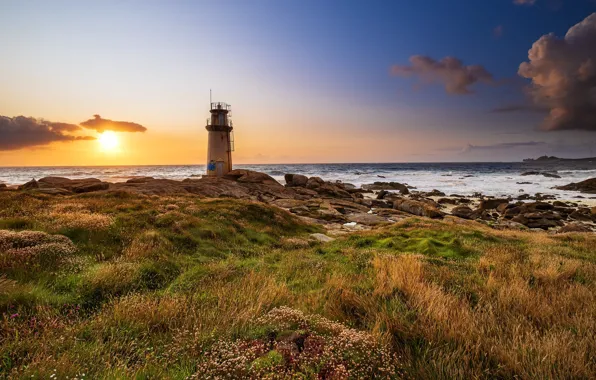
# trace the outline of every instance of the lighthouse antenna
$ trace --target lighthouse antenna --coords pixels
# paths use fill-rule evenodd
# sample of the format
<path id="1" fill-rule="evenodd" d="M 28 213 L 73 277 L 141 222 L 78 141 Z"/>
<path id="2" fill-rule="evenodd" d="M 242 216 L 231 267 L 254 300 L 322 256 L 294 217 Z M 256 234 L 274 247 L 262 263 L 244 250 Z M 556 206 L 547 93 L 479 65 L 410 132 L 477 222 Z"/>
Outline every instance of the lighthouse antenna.
<path id="1" fill-rule="evenodd" d="M 212 91 L 210 88 L 210 106 L 211 108 L 212 98 Z"/>

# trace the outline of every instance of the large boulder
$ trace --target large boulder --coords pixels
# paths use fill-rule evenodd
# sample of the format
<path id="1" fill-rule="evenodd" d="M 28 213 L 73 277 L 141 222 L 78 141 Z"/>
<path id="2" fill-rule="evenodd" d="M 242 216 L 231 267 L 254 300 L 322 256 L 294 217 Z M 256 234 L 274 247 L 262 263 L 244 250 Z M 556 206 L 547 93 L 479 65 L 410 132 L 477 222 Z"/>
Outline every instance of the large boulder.
<path id="1" fill-rule="evenodd" d="M 592 178 L 576 183 L 572 183 L 562 186 L 556 187 L 557 189 L 562 190 L 578 191 L 586 193 L 596 193 L 596 178 Z"/>
<path id="2" fill-rule="evenodd" d="M 372 184 L 368 184 L 362 185 L 362 188 L 366 190 L 398 190 L 401 194 L 405 195 L 409 194 L 409 190 L 407 186 L 403 184 L 396 182 L 375 182 Z"/>
<path id="3" fill-rule="evenodd" d="M 282 186 L 277 181 L 270 176 L 264 173 L 243 169 L 236 169 L 227 173 L 223 178 L 228 179 L 243 183 L 249 183 L 270 184 Z"/>
<path id="4" fill-rule="evenodd" d="M 423 202 L 412 200 L 405 200 L 401 199 L 394 202 L 393 208 L 397 210 L 406 212 L 415 215 L 427 217 L 432 218 L 442 218 L 443 214 L 436 208 L 430 205 Z"/>
<path id="5" fill-rule="evenodd" d="M 60 189 L 77 193 L 84 193 L 96 191 L 106 190 L 109 188 L 109 184 L 100 180 L 95 178 L 79 179 L 70 179 L 62 177 L 44 177 L 39 180 L 39 187 L 46 189 L 46 193 L 51 194 L 53 189 Z M 58 194 L 64 192 L 52 192 Z"/>
<path id="6" fill-rule="evenodd" d="M 510 202 L 506 199 L 485 199 L 487 200 L 482 200 L 478 206 L 479 210 L 487 210 L 496 209 L 502 204 L 507 204 Z"/>
<path id="7" fill-rule="evenodd" d="M 40 187 L 38 181 L 37 181 L 34 179 L 32 179 L 32 180 L 18 187 L 19 190 L 28 190 L 37 189 Z"/>
<path id="8" fill-rule="evenodd" d="M 559 175 L 549 172 L 531 171 L 526 171 L 528 172 L 521 173 L 521 176 L 540 175 L 551 178 L 562 178 Z"/>
<path id="9" fill-rule="evenodd" d="M 308 177 L 298 174 L 285 174 L 284 178 L 286 182 L 286 185 L 290 187 L 304 187 L 306 186 L 308 181 Z"/>
<path id="10" fill-rule="evenodd" d="M 458 217 L 465 219 L 474 219 L 475 214 L 476 214 L 474 210 L 473 210 L 469 207 L 464 205 L 460 205 L 460 206 L 455 207 L 451 210 L 451 214 Z"/>
<path id="11" fill-rule="evenodd" d="M 145 183 L 149 181 L 151 181 L 155 179 L 154 177 L 135 177 L 127 180 L 126 183 Z"/>
<path id="12" fill-rule="evenodd" d="M 539 211 L 535 212 L 529 212 L 521 214 L 514 216 L 511 220 L 515 222 L 520 223 L 530 228 L 538 228 L 546 230 L 550 228 L 564 225 L 559 214 L 549 211 Z"/>
<path id="13" fill-rule="evenodd" d="M 106 190 L 109 188 L 109 184 L 105 182 L 89 182 L 85 183 L 81 183 L 76 185 L 72 187 L 72 191 L 76 193 L 85 193 L 97 191 Z"/>
<path id="14" fill-rule="evenodd" d="M 581 233 L 592 232 L 592 230 L 590 226 L 582 223 L 574 222 L 566 225 L 560 228 L 557 232 L 558 233 L 568 233 L 572 232 L 577 233 Z"/>
<path id="15" fill-rule="evenodd" d="M 3 183 L 0 183 L 0 189 L 6 189 L 7 187 L 7 185 Z"/>
<path id="16" fill-rule="evenodd" d="M 351 214 L 347 216 L 348 221 L 370 226 L 377 225 L 384 223 L 387 223 L 387 220 L 384 218 L 374 214 L 364 213 L 358 213 L 354 214 Z"/>
<path id="17" fill-rule="evenodd" d="M 325 184 L 325 182 L 322 178 L 318 177 L 310 177 L 307 182 L 306 187 L 309 189 L 315 190 L 315 191 L 321 186 Z"/>

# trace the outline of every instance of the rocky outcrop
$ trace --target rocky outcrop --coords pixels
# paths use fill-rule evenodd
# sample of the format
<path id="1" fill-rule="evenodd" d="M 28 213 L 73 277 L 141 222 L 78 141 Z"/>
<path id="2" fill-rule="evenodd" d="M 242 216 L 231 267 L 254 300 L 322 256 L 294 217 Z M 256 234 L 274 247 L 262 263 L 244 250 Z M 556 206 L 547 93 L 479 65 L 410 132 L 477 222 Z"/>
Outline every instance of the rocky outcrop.
<path id="1" fill-rule="evenodd" d="M 27 182 L 24 184 L 19 186 L 18 189 L 21 190 L 31 190 L 39 188 L 39 182 L 34 179 L 30 180 L 32 181 Z"/>
<path id="2" fill-rule="evenodd" d="M 314 233 L 309 235 L 312 239 L 321 242 L 330 242 L 335 240 L 335 239 L 324 234 L 318 233 Z"/>
<path id="3" fill-rule="evenodd" d="M 465 219 L 473 219 L 476 214 L 470 207 L 463 205 L 455 207 L 451 210 L 451 214 L 458 217 Z"/>
<path id="4" fill-rule="evenodd" d="M 557 232 L 558 233 L 583 233 L 592 232 L 592 228 L 588 225 L 582 223 L 574 222 L 566 225 L 560 228 Z"/>
<path id="5" fill-rule="evenodd" d="M 308 177 L 298 174 L 285 174 L 284 178 L 286 182 L 286 186 L 291 187 L 305 187 L 308 181 Z"/>
<path id="6" fill-rule="evenodd" d="M 76 193 L 84 193 L 105 190 L 109 189 L 109 183 L 100 181 L 101 180 L 93 178 L 81 179 L 70 179 L 62 177 L 45 177 L 38 180 L 38 185 L 42 192 L 49 194 L 64 194 L 64 191 Z"/>
<path id="7" fill-rule="evenodd" d="M 478 208 L 480 210 L 488 210 L 495 209 L 501 205 L 504 204 L 508 204 L 510 200 L 504 199 L 487 199 L 481 201 Z"/>
<path id="8" fill-rule="evenodd" d="M 556 187 L 556 189 L 562 190 L 573 191 L 577 191 L 587 193 L 596 194 L 596 178 L 592 178 L 576 183 L 571 183 L 567 185 Z"/>
<path id="9" fill-rule="evenodd" d="M 551 178 L 560 178 L 562 177 L 554 173 L 550 172 L 530 171 L 526 171 L 528 172 L 521 173 L 521 176 L 540 175 Z"/>
<path id="10" fill-rule="evenodd" d="M 400 192 L 400 194 L 405 195 L 409 194 L 409 190 L 407 185 L 396 182 L 375 182 L 372 184 L 365 184 L 361 187 L 366 190 L 395 190 Z"/>
<path id="11" fill-rule="evenodd" d="M 227 173 L 224 178 L 236 181 L 242 183 L 251 183 L 268 184 L 272 184 L 281 185 L 274 179 L 270 176 L 264 173 L 243 169 L 236 169 Z"/>
<path id="12" fill-rule="evenodd" d="M 393 208 L 397 210 L 406 212 L 414 215 L 427 217 L 432 218 L 442 218 L 444 214 L 436 208 L 426 203 L 419 201 L 413 200 L 409 200 L 401 199 L 394 202 Z"/>
<path id="13" fill-rule="evenodd" d="M 130 178 L 130 179 L 125 182 L 127 183 L 145 183 L 147 182 L 156 179 L 153 177 L 136 177 L 134 178 Z"/>

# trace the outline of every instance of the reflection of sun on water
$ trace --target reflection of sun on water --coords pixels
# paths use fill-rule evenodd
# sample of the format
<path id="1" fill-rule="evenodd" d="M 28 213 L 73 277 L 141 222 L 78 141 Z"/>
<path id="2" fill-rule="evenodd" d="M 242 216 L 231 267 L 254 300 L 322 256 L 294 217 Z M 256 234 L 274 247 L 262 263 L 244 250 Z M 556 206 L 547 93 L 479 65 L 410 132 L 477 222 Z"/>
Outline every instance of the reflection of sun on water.
<path id="1" fill-rule="evenodd" d="M 103 151 L 115 151 L 119 144 L 118 135 L 117 137 L 116 133 L 109 131 L 105 131 L 107 132 L 103 132 L 99 137 L 98 140 Z"/>

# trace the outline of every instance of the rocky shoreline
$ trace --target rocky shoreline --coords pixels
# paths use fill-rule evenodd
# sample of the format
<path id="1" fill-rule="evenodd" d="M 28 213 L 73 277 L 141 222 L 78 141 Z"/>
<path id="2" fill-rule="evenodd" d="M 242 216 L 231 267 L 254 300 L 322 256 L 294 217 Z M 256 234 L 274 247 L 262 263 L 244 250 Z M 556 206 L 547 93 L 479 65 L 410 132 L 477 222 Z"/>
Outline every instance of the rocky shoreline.
<path id="1" fill-rule="evenodd" d="M 523 194 L 517 197 L 497 198 L 476 194 L 469 196 L 454 194 L 449 195 L 437 190 L 426 192 L 416 191 L 415 187 L 396 182 L 377 182 L 359 187 L 346 183 L 326 181 L 319 177 L 308 177 L 297 174 L 285 174 L 285 185 L 281 184 L 267 174 L 238 168 L 222 178 L 188 178 L 181 181 L 148 177 L 134 178 L 122 183 L 107 183 L 94 178 L 73 180 L 61 177 L 46 177 L 28 182 L 15 188 L 0 185 L 0 191 L 25 191 L 56 196 L 61 196 L 94 192 L 121 194 L 131 193 L 158 196 L 189 194 L 210 198 L 225 197 L 258 201 L 281 207 L 307 221 L 323 225 L 333 235 L 395 222 L 413 215 L 431 218 L 457 218 L 477 221 L 498 229 L 528 229 L 551 230 L 557 232 L 596 232 L 596 207 L 591 207 L 578 202 L 564 202 L 542 194 Z M 584 192 L 590 194 L 596 189 L 596 178 L 578 183 L 566 185 L 562 189 Z"/>

